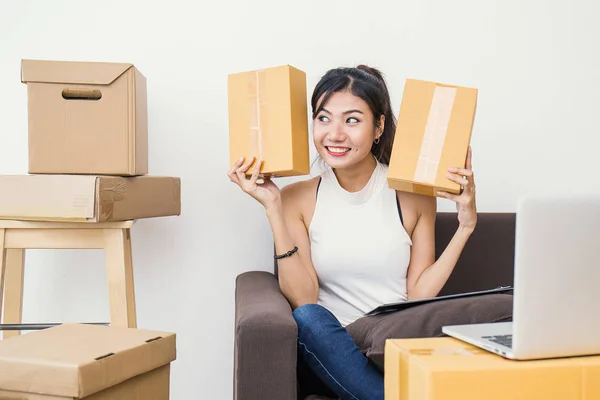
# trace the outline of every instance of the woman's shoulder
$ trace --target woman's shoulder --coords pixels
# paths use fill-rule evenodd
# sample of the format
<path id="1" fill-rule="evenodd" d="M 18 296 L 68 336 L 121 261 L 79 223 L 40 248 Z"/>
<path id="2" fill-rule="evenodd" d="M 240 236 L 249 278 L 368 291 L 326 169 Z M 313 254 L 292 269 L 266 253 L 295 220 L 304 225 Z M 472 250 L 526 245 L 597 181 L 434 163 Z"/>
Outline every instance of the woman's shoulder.
<path id="1" fill-rule="evenodd" d="M 303 221 L 307 230 L 316 206 L 316 191 L 321 178 L 321 176 L 317 176 L 306 180 L 299 181 L 286 185 L 281 191 L 282 204 L 288 215 L 295 216 Z"/>
<path id="2" fill-rule="evenodd" d="M 403 208 L 411 211 L 415 213 L 417 217 L 423 214 L 435 213 L 437 209 L 437 201 L 436 197 L 422 194 L 415 193 L 396 190 L 396 194 L 398 198 L 399 202 Z"/>
<path id="3" fill-rule="evenodd" d="M 435 220 L 435 215 L 437 207 L 437 202 L 436 197 L 396 190 L 396 194 L 402 211 L 404 226 L 408 233 L 412 239 L 412 234 L 418 222 L 422 216 L 427 216 L 432 217 L 427 219 Z"/>
<path id="4" fill-rule="evenodd" d="M 290 203 L 294 203 L 298 201 L 304 203 L 306 197 L 316 192 L 316 190 L 322 176 L 317 176 L 309 179 L 294 182 L 287 185 L 281 189 L 282 201 Z"/>

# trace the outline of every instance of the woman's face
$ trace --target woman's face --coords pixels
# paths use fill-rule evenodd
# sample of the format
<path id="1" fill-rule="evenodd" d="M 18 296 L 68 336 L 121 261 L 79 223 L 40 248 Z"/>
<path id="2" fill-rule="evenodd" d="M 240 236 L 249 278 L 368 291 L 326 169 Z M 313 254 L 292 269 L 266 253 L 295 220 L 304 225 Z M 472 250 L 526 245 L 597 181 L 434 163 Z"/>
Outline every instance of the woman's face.
<path id="1" fill-rule="evenodd" d="M 325 162 L 333 168 L 340 169 L 356 165 L 365 159 L 370 153 L 373 142 L 379 135 L 381 131 L 374 129 L 373 116 L 367 103 L 360 98 L 347 91 L 334 93 L 314 120 L 313 135 L 315 147 Z"/>

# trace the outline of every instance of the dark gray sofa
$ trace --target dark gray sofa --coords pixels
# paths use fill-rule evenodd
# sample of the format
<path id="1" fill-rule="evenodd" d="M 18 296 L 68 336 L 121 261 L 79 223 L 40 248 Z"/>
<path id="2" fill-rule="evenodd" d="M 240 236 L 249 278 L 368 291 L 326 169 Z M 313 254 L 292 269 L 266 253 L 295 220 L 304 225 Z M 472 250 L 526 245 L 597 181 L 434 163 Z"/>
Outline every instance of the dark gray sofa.
<path id="1" fill-rule="evenodd" d="M 236 279 L 235 300 L 234 387 L 234 400 L 298 400 L 299 392 L 296 375 L 297 339 L 297 328 L 288 302 L 279 290 L 276 274 L 260 271 L 251 271 L 240 274 Z M 393 321 L 380 325 L 377 330 L 368 331 L 377 323 L 377 316 L 362 319 L 347 327 L 360 348 L 378 367 L 383 368 L 383 346 L 386 338 L 441 336 L 441 325 L 454 323 L 508 321 L 512 318 L 512 295 L 493 295 L 480 298 L 454 300 L 445 304 L 420 306 L 404 311 L 402 323 Z M 479 213 L 477 228 L 467 244 L 455 269 L 440 295 L 488 289 L 513 284 L 513 269 L 515 226 L 515 213 Z M 436 223 L 436 258 L 440 255 L 456 230 L 458 222 L 456 213 L 439 212 Z"/>

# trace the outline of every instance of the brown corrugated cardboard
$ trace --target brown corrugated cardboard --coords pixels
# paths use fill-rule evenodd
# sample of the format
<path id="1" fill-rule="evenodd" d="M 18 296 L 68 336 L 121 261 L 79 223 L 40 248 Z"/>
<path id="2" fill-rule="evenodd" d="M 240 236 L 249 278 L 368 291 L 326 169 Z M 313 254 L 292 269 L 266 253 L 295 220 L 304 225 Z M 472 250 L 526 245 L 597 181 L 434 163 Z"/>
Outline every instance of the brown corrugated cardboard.
<path id="1" fill-rule="evenodd" d="M 86 397 L 85 400 L 145 400 L 168 400 L 170 397 L 170 363 L 164 366 L 137 376 L 115 386 L 106 389 Z M 18 391 L 6 391 L 0 389 L 0 400 L 77 400 L 81 397 L 61 396 L 55 396 L 51 395 L 27 393 Z"/>
<path id="2" fill-rule="evenodd" d="M 155 176 L 118 177 L 114 176 L 80 175 L 0 175 L 0 219 L 10 219 L 48 221 L 73 221 L 92 222 L 121 221 L 146 218 L 181 215 L 181 197 L 180 178 Z"/>
<path id="3" fill-rule="evenodd" d="M 262 176 L 288 176 L 305 175 L 310 173 L 309 156 L 306 77 L 303 71 L 288 65 L 259 70 L 230 74 L 228 80 L 229 129 L 230 151 L 230 166 L 243 157 L 248 160 L 252 157 L 263 159 Z M 253 173 L 251 168 L 247 174 Z"/>
<path id="4" fill-rule="evenodd" d="M 600 356 L 580 357 L 526 361 L 509 360 L 453 338 L 442 338 L 412 339 L 391 339 L 386 342 L 385 353 L 385 400 L 498 400 L 502 399 L 591 400 L 600 399 Z"/>
<path id="5" fill-rule="evenodd" d="M 176 359 L 176 335 L 168 332 L 78 324 L 66 324 L 0 341 L 0 399 L 85 399 L 89 400 L 120 399 L 169 399 L 170 363 Z"/>
<path id="6" fill-rule="evenodd" d="M 121 63 L 52 61 L 41 60 L 22 60 L 21 81 L 27 84 L 28 102 L 29 173 L 121 175 L 123 176 L 148 174 L 148 128 L 146 79 L 134 65 Z"/>
<path id="7" fill-rule="evenodd" d="M 476 89 L 420 80 L 406 79 L 388 173 L 388 186 L 397 190 L 432 196 L 437 196 L 437 191 L 444 191 L 454 194 L 459 194 L 461 190 L 460 186 L 446 177 L 449 167 L 464 167 L 472 133 L 477 103 L 478 90 Z"/>

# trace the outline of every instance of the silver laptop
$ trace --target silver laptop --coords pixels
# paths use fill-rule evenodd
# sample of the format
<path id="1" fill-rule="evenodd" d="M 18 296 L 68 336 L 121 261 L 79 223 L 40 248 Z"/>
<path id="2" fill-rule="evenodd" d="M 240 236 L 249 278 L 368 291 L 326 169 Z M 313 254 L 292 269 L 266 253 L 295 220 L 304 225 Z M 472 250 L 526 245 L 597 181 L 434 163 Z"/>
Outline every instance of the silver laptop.
<path id="1" fill-rule="evenodd" d="M 513 315 L 512 322 L 446 326 L 442 330 L 445 334 L 498 354 L 510 359 L 525 360 L 600 354 L 600 193 L 590 195 L 528 196 L 519 200 L 516 215 Z"/>

